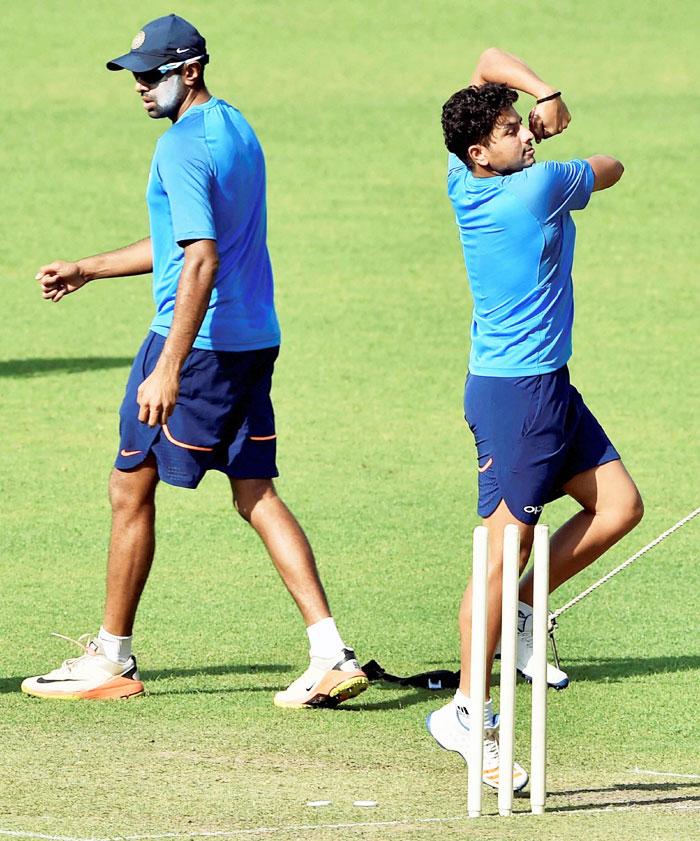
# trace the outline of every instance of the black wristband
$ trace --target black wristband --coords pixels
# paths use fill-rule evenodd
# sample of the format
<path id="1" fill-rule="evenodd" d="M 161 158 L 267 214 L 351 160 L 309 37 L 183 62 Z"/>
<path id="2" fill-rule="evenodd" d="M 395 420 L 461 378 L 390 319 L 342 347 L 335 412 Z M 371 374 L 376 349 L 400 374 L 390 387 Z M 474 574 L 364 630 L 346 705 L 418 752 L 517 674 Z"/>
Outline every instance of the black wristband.
<path id="1" fill-rule="evenodd" d="M 550 95 L 536 100 L 536 104 L 541 104 L 548 101 L 561 97 L 561 91 L 558 91 Z"/>

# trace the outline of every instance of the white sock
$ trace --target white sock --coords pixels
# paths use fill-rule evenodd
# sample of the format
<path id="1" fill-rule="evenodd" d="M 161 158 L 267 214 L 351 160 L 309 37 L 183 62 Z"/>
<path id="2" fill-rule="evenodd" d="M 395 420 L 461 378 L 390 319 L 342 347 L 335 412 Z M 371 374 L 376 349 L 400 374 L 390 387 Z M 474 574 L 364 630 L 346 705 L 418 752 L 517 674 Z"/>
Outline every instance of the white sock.
<path id="1" fill-rule="evenodd" d="M 327 617 L 311 625 L 306 628 L 310 646 L 310 657 L 331 658 L 340 653 L 346 646 L 339 634 L 333 617 Z"/>
<path id="2" fill-rule="evenodd" d="M 118 636 L 110 633 L 102 626 L 98 634 L 98 639 L 103 649 L 105 655 L 108 659 L 121 664 L 125 664 L 131 655 L 132 643 L 133 635 L 125 636 Z"/>
<path id="3" fill-rule="evenodd" d="M 533 610 L 532 606 L 524 602 L 520 601 L 518 603 L 518 610 L 526 616 L 526 617 L 532 614 Z"/>
<path id="4" fill-rule="evenodd" d="M 472 704 L 471 699 L 458 689 L 455 693 L 454 701 L 458 708 L 461 707 L 466 709 L 469 716 L 471 719 L 471 710 Z M 483 719 L 485 727 L 492 727 L 494 718 L 492 702 L 490 698 L 485 701 L 484 708 Z"/>

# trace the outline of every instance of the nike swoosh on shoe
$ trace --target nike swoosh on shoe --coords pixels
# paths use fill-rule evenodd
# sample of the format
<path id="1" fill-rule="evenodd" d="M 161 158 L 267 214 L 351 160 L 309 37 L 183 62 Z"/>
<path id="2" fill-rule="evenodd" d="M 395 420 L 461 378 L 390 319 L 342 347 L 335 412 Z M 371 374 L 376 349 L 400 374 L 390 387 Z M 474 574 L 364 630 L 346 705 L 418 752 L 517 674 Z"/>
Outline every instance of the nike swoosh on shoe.
<path id="1" fill-rule="evenodd" d="M 47 679 L 43 677 L 37 677 L 37 683 L 47 684 L 51 683 L 60 682 L 58 683 L 67 682 L 77 682 L 77 679 L 66 678 L 54 679 Z"/>

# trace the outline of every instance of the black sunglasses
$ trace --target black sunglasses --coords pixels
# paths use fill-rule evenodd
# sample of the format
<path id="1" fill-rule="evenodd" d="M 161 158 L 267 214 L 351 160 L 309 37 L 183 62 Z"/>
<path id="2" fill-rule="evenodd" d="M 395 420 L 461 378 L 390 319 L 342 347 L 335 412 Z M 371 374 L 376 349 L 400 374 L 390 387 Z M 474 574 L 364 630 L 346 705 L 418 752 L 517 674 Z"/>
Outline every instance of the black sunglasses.
<path id="1" fill-rule="evenodd" d="M 175 63 L 166 64 L 151 70 L 139 72 L 131 71 L 135 80 L 142 82 L 148 85 L 153 85 L 158 83 L 163 79 L 165 75 L 176 69 L 181 68 L 187 62 L 173 62 Z"/>

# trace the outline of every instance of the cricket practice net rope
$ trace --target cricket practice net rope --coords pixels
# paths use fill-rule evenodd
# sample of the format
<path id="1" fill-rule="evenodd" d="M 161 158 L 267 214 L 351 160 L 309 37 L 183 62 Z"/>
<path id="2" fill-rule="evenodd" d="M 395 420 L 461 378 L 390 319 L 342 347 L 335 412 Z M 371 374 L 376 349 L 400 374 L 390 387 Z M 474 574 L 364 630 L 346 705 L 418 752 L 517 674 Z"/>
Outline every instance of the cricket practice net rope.
<path id="1" fill-rule="evenodd" d="M 556 619 L 572 607 L 577 604 L 601 586 L 618 574 L 643 555 L 649 551 L 700 514 L 700 507 L 696 509 L 680 520 L 656 538 L 610 572 L 551 614 L 550 615 L 550 623 L 556 623 Z"/>

